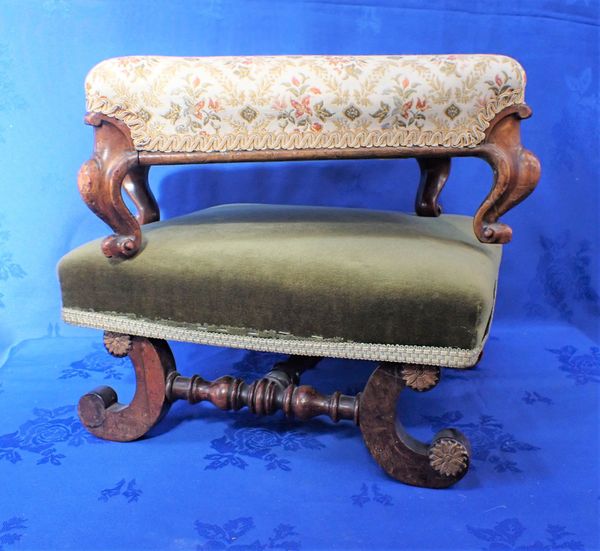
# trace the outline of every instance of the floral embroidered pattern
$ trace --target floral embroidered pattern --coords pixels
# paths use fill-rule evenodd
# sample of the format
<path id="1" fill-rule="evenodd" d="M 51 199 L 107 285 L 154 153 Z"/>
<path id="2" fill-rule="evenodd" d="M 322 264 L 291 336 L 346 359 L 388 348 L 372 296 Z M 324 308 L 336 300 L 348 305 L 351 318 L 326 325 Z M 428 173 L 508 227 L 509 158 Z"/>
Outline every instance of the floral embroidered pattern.
<path id="1" fill-rule="evenodd" d="M 107 502 L 114 497 L 121 496 L 125 498 L 128 503 L 137 502 L 143 491 L 136 487 L 136 481 L 135 478 L 127 482 L 126 479 L 122 479 L 113 487 L 102 490 L 98 500 L 101 501 Z"/>
<path id="2" fill-rule="evenodd" d="M 24 523 L 28 520 L 20 517 L 13 517 L 5 521 L 0 526 L 0 551 L 4 551 L 6 546 L 15 544 L 19 541 L 23 535 L 23 531 L 28 527 Z"/>
<path id="3" fill-rule="evenodd" d="M 279 457 L 273 450 L 277 449 L 287 452 L 294 452 L 303 448 L 314 449 L 321 449 L 326 447 L 315 438 L 302 431 L 284 429 L 280 432 L 264 428 L 250 427 L 238 427 L 227 428 L 223 437 L 211 441 L 211 446 L 217 453 L 209 454 L 204 457 L 211 462 L 204 469 L 219 469 L 229 466 L 244 470 L 248 465 L 244 458 L 250 458 L 263 461 L 268 470 L 280 469 L 284 471 L 291 471 L 290 460 Z"/>
<path id="4" fill-rule="evenodd" d="M 281 56 L 188 58 L 147 56 L 115 58 L 104 61 L 90 71 L 85 84 L 88 111 L 115 117 L 129 126 L 137 150 L 170 152 L 247 151 L 251 150 L 280 149 L 436 146 L 471 147 L 481 142 L 489 122 L 504 108 L 524 102 L 525 75 L 521 66 L 510 57 L 494 55 L 391 56 Z"/>
<path id="5" fill-rule="evenodd" d="M 514 435 L 503 430 L 503 425 L 489 415 L 481 415 L 478 422 L 460 422 L 463 418 L 463 414 L 459 411 L 452 411 L 440 416 L 424 416 L 430 422 L 433 430 L 437 431 L 449 426 L 455 427 L 465 432 L 472 446 L 472 460 L 490 463 L 496 472 L 521 472 L 516 462 L 508 458 L 505 454 L 513 454 L 524 451 L 534 451 L 540 448 L 517 440 Z"/>
<path id="6" fill-rule="evenodd" d="M 560 364 L 559 369 L 567 373 L 567 377 L 574 380 L 577 385 L 583 385 L 589 382 L 600 383 L 600 349 L 596 347 L 590 347 L 590 354 L 577 354 L 578 349 L 572 346 L 565 346 L 559 349 L 550 349 L 549 351 L 558 356 Z"/>
<path id="7" fill-rule="evenodd" d="M 109 355 L 102 344 L 97 343 L 93 343 L 94 351 L 79 360 L 72 362 L 68 368 L 63 369 L 59 379 L 66 379 L 76 377 L 87 379 L 96 374 L 103 375 L 103 379 L 110 379 L 121 380 L 123 376 L 124 368 L 131 367 L 131 361 L 127 358 L 116 358 Z"/>
<path id="8" fill-rule="evenodd" d="M 542 540 L 539 539 L 527 544 L 521 542 L 521 538 L 525 534 L 526 530 L 525 526 L 516 518 L 509 518 L 497 523 L 492 529 L 480 528 L 475 528 L 467 525 L 467 529 L 472 535 L 488 544 L 487 549 L 494 550 L 503 549 L 508 550 L 515 549 L 549 550 L 564 549 L 576 551 L 584 549 L 584 545 L 581 541 L 570 538 L 576 534 L 566 531 L 564 526 L 551 524 L 547 525 L 545 538 Z"/>
<path id="9" fill-rule="evenodd" d="M 370 502 L 377 503 L 386 506 L 393 506 L 393 501 L 391 496 L 382 492 L 377 484 L 372 484 L 370 488 L 368 484 L 364 483 L 363 482 L 360 493 L 351 496 L 352 504 L 362 508 L 366 504 Z"/>
<path id="10" fill-rule="evenodd" d="M 67 457 L 62 453 L 58 453 L 57 448 L 64 444 L 71 446 L 79 446 L 86 442 L 101 442 L 85 430 L 75 415 L 75 406 L 69 405 L 50 410 L 38 408 L 33 409 L 34 418 L 20 426 L 17 431 L 0 436 L 0 459 L 6 459 L 12 463 L 16 463 L 22 460 L 19 450 L 40 455 L 37 464 L 44 464 L 61 465 L 61 460 Z"/>
<path id="11" fill-rule="evenodd" d="M 293 551 L 300 549 L 301 545 L 296 539 L 290 540 L 292 536 L 299 536 L 293 525 L 280 524 L 273 529 L 271 535 L 264 541 L 256 539 L 238 544 L 238 540 L 244 540 L 244 536 L 256 528 L 252 517 L 239 517 L 220 525 L 207 523 L 197 520 L 194 524 L 195 530 L 204 542 L 197 546 L 197 550 L 234 549 L 258 550 L 271 549 L 277 549 Z"/>

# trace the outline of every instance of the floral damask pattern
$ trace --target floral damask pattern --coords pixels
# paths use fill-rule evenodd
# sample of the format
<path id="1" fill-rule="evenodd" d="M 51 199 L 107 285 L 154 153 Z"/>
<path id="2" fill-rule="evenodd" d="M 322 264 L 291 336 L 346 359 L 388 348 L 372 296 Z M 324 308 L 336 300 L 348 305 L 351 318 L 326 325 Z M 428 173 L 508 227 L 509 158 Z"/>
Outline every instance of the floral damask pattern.
<path id="1" fill-rule="evenodd" d="M 124 368 L 131 367 L 131 362 L 128 357 L 120 358 L 116 358 L 108 354 L 103 345 L 95 342 L 93 345 L 94 351 L 88 354 L 81 359 L 71 363 L 68 368 L 63 369 L 59 379 L 67 379 L 77 377 L 86 379 L 94 375 L 102 375 L 104 379 L 110 379 L 121 380 L 123 376 Z"/>
<path id="2" fill-rule="evenodd" d="M 98 499 L 99 501 L 108 502 L 109 500 L 118 496 L 122 496 L 129 503 L 137 502 L 143 491 L 136 486 L 136 480 L 134 477 L 128 483 L 126 479 L 121 479 L 114 487 L 106 488 L 102 490 Z"/>
<path id="3" fill-rule="evenodd" d="M 531 405 L 538 403 L 543 403 L 547 405 L 553 405 L 554 401 L 550 398 L 542 395 L 536 391 L 526 391 L 522 399 L 526 404 Z"/>
<path id="4" fill-rule="evenodd" d="M 234 426 L 225 430 L 225 435 L 212 441 L 210 446 L 217 452 L 204 456 L 210 462 L 204 469 L 219 469 L 229 466 L 244 470 L 248 465 L 246 458 L 263 461 L 267 470 L 279 469 L 285 471 L 291 471 L 291 463 L 289 459 L 280 457 L 277 451 L 293 452 L 303 449 L 319 450 L 325 447 L 318 439 L 305 432 L 294 430 L 284 430 L 280 432 L 265 428 L 234 425 Z"/>
<path id="5" fill-rule="evenodd" d="M 559 369 L 567 373 L 567 377 L 575 381 L 576 385 L 583 385 L 591 382 L 600 383 L 600 348 L 591 346 L 589 354 L 577 354 L 578 350 L 576 347 L 568 345 L 558 349 L 549 349 L 549 351 L 557 356 L 560 363 Z"/>
<path id="6" fill-rule="evenodd" d="M 23 535 L 23 531 L 28 527 L 25 525 L 26 519 L 19 517 L 13 517 L 5 521 L 0 526 L 0 551 L 4 551 L 8 545 L 12 545 L 20 541 Z"/>
<path id="7" fill-rule="evenodd" d="M 13 259 L 12 253 L 7 250 L 6 246 L 10 237 L 10 232 L 2 229 L 2 220 L 0 217 L 0 282 L 4 282 L 11 278 L 15 278 L 19 279 L 24 277 L 26 273 L 22 267 L 17 263 Z M 0 292 L 0 308 L 3 308 L 5 305 L 2 300 L 4 295 Z"/>
<path id="8" fill-rule="evenodd" d="M 379 504 L 387 507 L 393 505 L 393 500 L 391 495 L 384 493 L 377 484 L 371 484 L 371 486 L 363 482 L 360 492 L 351 496 L 352 504 L 361 508 L 368 503 Z"/>
<path id="9" fill-rule="evenodd" d="M 246 351 L 242 359 L 232 364 L 232 370 L 234 375 L 242 378 L 247 381 L 257 379 L 262 377 L 272 369 L 276 363 L 284 361 L 289 356 L 282 354 L 251 351 Z"/>
<path id="10" fill-rule="evenodd" d="M 256 528 L 252 517 L 240 517 L 228 521 L 221 525 L 207 523 L 197 520 L 194 524 L 195 530 L 204 541 L 197 546 L 197 550 L 222 550 L 226 549 L 251 550 L 279 549 L 289 551 L 301 549 L 301 544 L 295 537 L 299 535 L 295 530 L 294 526 L 287 524 L 279 524 L 273 529 L 271 534 L 266 540 L 250 539 L 255 536 L 244 537 Z M 239 544 L 238 540 L 243 540 Z"/>
<path id="11" fill-rule="evenodd" d="M 14 78 L 16 61 L 14 56 L 6 43 L 0 43 L 0 96 L 2 100 L 0 103 L 0 142 L 4 141 L 3 135 L 5 130 L 9 125 L 9 118 L 11 113 L 19 109 L 26 107 L 26 103 L 21 95 L 18 93 Z"/>
<path id="12" fill-rule="evenodd" d="M 481 142 L 489 122 L 504 108 L 524 102 L 525 72 L 516 61 L 505 56 L 489 55 L 436 55 L 432 56 L 283 56 L 187 58 L 146 56 L 115 58 L 104 61 L 90 71 L 85 84 L 88 110 L 117 118 L 129 126 L 137 150 L 169 152 L 245 151 L 271 149 L 344 148 L 396 146 L 432 146 L 471 147 Z"/>
<path id="13" fill-rule="evenodd" d="M 592 315 L 600 316 L 600 296 L 594 287 L 595 279 L 592 270 L 592 244 L 589 240 L 574 241 L 569 231 L 565 231 L 554 238 L 540 236 L 541 253 L 535 276 L 530 283 L 528 289 L 530 300 L 524 305 L 530 316 L 539 318 L 552 317 L 553 313 L 563 320 L 571 322 L 575 319 L 575 309 L 579 304 Z"/>
<path id="14" fill-rule="evenodd" d="M 39 408 L 33 410 L 34 418 L 21 425 L 17 431 L 0 436 L 0 458 L 16 463 L 23 459 L 20 452 L 25 451 L 39 455 L 37 465 L 44 464 L 61 465 L 61 460 L 66 457 L 64 453 L 60 453 L 57 449 L 65 444 L 71 446 L 79 446 L 86 442 L 101 442 L 83 428 L 76 416 L 76 408 L 72 404 L 51 410 Z"/>
<path id="15" fill-rule="evenodd" d="M 489 544 L 483 549 L 498 550 L 546 550 L 551 551 L 559 549 L 563 549 L 575 551 L 585 549 L 582 541 L 573 538 L 574 534 L 566 530 L 564 526 L 548 524 L 546 528 L 546 534 L 543 539 L 538 539 L 524 543 L 522 538 L 526 531 L 526 527 L 516 518 L 509 518 L 499 522 L 492 528 L 477 528 L 467 525 L 467 530 L 478 539 Z"/>

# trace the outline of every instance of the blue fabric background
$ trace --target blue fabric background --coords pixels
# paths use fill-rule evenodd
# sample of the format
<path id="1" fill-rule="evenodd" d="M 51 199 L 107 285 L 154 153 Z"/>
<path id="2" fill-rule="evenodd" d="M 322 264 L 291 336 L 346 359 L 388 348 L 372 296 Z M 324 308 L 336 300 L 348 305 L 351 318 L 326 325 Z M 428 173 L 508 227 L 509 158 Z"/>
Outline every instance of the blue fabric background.
<path id="1" fill-rule="evenodd" d="M 596 0 L 471 1 L 453 0 L 300 1 L 232 0 L 180 1 L 0 0 L 0 364 L 0 550 L 56 549 L 599 549 L 598 394 L 600 380 L 598 266 L 599 151 L 599 6 Z M 55 263 L 69 249 L 108 231 L 84 206 L 76 189 L 76 172 L 92 148 L 92 129 L 83 125 L 85 73 L 106 57 L 135 54 L 202 55 L 312 53 L 462 53 L 504 53 L 518 58 L 528 72 L 527 100 L 535 115 L 523 124 L 523 142 L 542 159 L 543 176 L 535 195 L 504 218 L 514 229 L 514 242 L 505 248 L 495 323 L 483 362 L 474 372 L 445 372 L 443 384 L 425 396 L 407 396 L 400 415 L 413 433 L 425 440 L 441 426 L 455 425 L 470 437 L 474 448 L 473 471 L 450 491 L 409 488 L 387 479 L 371 460 L 355 427 L 318 420 L 303 424 L 220 412 L 210 407 L 176 404 L 148 439 L 129 444 L 104 443 L 84 433 L 76 418 L 75 405 L 80 395 L 99 384 L 114 384 L 124 400 L 132 395 L 134 380 L 128 361 L 111 358 L 100 347 L 100 333 L 63 326 Z M 165 218 L 228 201 L 355 206 L 411 210 L 419 174 L 414 159 L 155 168 L 150 177 Z M 262 375 L 276 355 L 174 344 L 180 371 L 211 377 L 230 372 L 249 377 Z M 490 187 L 491 171 L 481 160 L 457 159 L 442 199 L 446 212 L 473 213 Z M 373 364 L 328 360 L 305 380 L 324 390 L 359 390 Z"/>

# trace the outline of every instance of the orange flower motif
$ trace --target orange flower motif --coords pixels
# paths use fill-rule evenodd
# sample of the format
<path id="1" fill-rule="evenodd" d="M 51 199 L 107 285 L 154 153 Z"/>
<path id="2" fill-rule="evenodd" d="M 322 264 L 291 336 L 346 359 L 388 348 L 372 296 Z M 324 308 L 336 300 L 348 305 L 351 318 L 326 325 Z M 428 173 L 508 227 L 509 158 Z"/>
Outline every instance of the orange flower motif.
<path id="1" fill-rule="evenodd" d="M 503 82 L 503 81 L 500 76 L 501 75 L 496 75 L 495 77 L 495 81 L 496 83 L 499 87 L 502 86 Z"/>
<path id="2" fill-rule="evenodd" d="M 416 109 L 420 111 L 423 111 L 427 109 L 427 101 L 424 99 L 422 99 L 418 98 L 416 104 Z"/>
<path id="3" fill-rule="evenodd" d="M 408 87 L 410 83 L 408 79 L 406 78 L 404 78 L 403 82 L 402 80 L 402 85 L 404 89 L 408 88 Z"/>
<path id="4" fill-rule="evenodd" d="M 195 87 L 199 86 L 200 82 L 199 76 L 198 78 L 197 76 L 193 79 L 192 83 L 194 87 Z"/>
<path id="5" fill-rule="evenodd" d="M 214 111 L 218 111 L 222 110 L 222 109 L 218 101 L 219 100 L 216 100 L 210 99 L 208 105 L 209 109 L 213 110 Z"/>
<path id="6" fill-rule="evenodd" d="M 294 86 L 298 86 L 300 85 L 300 81 L 294 76 L 291 80 L 291 81 Z"/>
<path id="7" fill-rule="evenodd" d="M 282 111 L 286 108 L 286 104 L 282 98 L 278 99 L 272 104 L 272 108 L 277 111 Z"/>
<path id="8" fill-rule="evenodd" d="M 295 115 L 298 118 L 304 115 L 312 115 L 312 111 L 310 108 L 310 96 L 306 96 L 299 102 L 293 99 L 290 100 L 292 107 L 296 110 Z"/>
<path id="9" fill-rule="evenodd" d="M 321 92 L 319 88 L 315 87 L 311 87 L 310 90 L 313 94 L 321 94 Z"/>
<path id="10" fill-rule="evenodd" d="M 405 102 L 402 108 L 402 117 L 404 118 L 408 118 L 408 111 L 412 108 L 413 104 L 413 100 L 412 100 Z"/>
<path id="11" fill-rule="evenodd" d="M 312 129 L 315 131 L 319 132 L 321 131 L 323 127 L 320 123 L 316 122 L 315 121 L 312 125 Z"/>
<path id="12" fill-rule="evenodd" d="M 204 100 L 200 100 L 195 106 L 194 113 L 197 119 L 202 119 L 203 117 L 202 109 L 203 109 L 205 105 L 205 101 Z"/>

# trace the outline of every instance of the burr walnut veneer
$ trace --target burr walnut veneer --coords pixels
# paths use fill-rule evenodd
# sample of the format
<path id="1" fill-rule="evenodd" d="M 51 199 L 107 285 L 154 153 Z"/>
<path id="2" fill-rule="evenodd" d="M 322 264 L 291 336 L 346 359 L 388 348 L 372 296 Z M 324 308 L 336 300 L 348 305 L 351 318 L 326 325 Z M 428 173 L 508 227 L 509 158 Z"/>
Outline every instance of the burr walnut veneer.
<path id="1" fill-rule="evenodd" d="M 477 363 L 490 330 L 502 245 L 511 241 L 512 230 L 499 218 L 533 192 L 541 173 L 537 158 L 520 144 L 520 122 L 532 114 L 524 99 L 525 74 L 517 62 L 502 56 L 302 56 L 219 58 L 121 58 L 105 61 L 92 70 L 85 84 L 89 111 L 85 119 L 95 130 L 95 154 L 81 166 L 78 182 L 83 201 L 113 230 L 111 235 L 70 252 L 59 264 L 65 321 L 105 330 L 104 343 L 110 355 L 131 357 L 138 382 L 132 403 L 121 405 L 111 387 L 100 387 L 80 398 L 79 415 L 86 428 L 101 438 L 123 442 L 140 438 L 163 416 L 175 400 L 208 401 L 225 411 L 247 407 L 260 416 L 281 412 L 303 420 L 320 415 L 359 426 L 371 455 L 391 477 L 409 484 L 434 488 L 449 487 L 468 471 L 470 450 L 467 439 L 455 429 L 443 429 L 426 445 L 409 436 L 396 418 L 396 405 L 402 391 L 427 392 L 439 383 L 441 368 L 471 368 Z M 266 205 L 223 205 L 160 223 L 159 207 L 148 185 L 148 171 L 152 165 L 289 160 L 395 158 L 416 157 L 422 172 L 415 203 L 416 215 L 362 210 Z M 290 356 L 254 383 L 226 376 L 213 381 L 178 374 L 167 339 L 284 353 Z M 480 157 L 494 169 L 490 190 L 472 218 L 440 214 L 439 196 L 449 176 L 451 157 Z M 379 362 L 363 391 L 354 396 L 321 393 L 299 382 L 302 372 L 315 366 L 323 356 L 372 360 Z M 138 213 L 131 213 L 123 198 L 123 191 L 130 197 Z"/>

